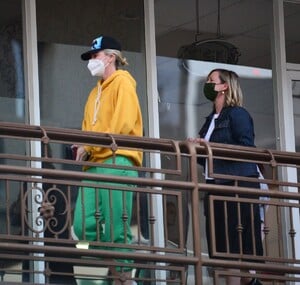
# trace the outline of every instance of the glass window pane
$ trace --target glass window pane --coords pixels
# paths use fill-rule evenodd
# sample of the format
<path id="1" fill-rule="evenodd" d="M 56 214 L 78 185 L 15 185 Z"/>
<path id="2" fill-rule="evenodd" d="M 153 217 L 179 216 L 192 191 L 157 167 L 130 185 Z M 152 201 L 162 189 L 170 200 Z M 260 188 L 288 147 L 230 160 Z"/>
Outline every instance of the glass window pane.
<path id="1" fill-rule="evenodd" d="M 155 2 L 155 21 L 158 75 L 158 87 L 160 98 L 159 108 L 160 114 L 160 136 L 175 139 L 184 139 L 197 136 L 200 127 L 211 110 L 211 106 L 204 98 L 202 88 L 205 76 L 214 68 L 222 66 L 228 69 L 235 70 L 241 78 L 244 95 L 244 104 L 254 118 L 256 137 L 256 143 L 258 147 L 276 148 L 275 137 L 274 105 L 272 88 L 271 67 L 270 25 L 272 21 L 272 1 L 237 1 L 233 0 L 227 1 L 211 1 L 207 0 L 201 1 L 193 1 L 168 0 Z M 234 55 L 237 49 L 240 53 L 236 61 Z M 168 11 L 171 4 L 174 9 Z M 167 12 L 169 16 L 165 18 Z"/>
<path id="2" fill-rule="evenodd" d="M 25 123 L 25 100 L 23 58 L 22 15 L 22 11 L 21 0 L 2 0 L 0 3 L 0 120 L 7 122 L 14 122 Z M 0 181 L 0 218 L 1 222 L 0 235 L 14 234 L 18 235 L 21 229 L 20 206 L 19 200 L 20 194 L 24 189 L 24 183 L 5 178 L 7 175 L 2 174 Z M 25 166 L 25 161 L 9 159 L 5 156 L 8 154 L 25 155 L 26 151 L 25 142 L 19 140 L 8 138 L 1 138 L 0 143 L 0 161 L 2 165 L 19 166 Z M 4 267 L 12 265 L 12 266 L 21 267 L 21 263 L 16 260 L 12 261 L 4 259 L 0 261 L 0 266 Z M 12 274 L 11 281 L 21 282 L 21 274 Z"/>
<path id="3" fill-rule="evenodd" d="M 300 24 L 300 3 L 296 3 L 284 2 L 284 22 L 285 34 L 286 56 L 286 61 L 290 63 L 300 63 L 300 56 L 299 52 L 300 44 L 300 37 L 298 28 Z"/>
<path id="4" fill-rule="evenodd" d="M 155 20 L 156 42 L 157 52 L 159 56 L 164 56 L 177 58 L 180 54 L 182 47 L 190 46 L 193 52 L 185 53 L 185 58 L 189 55 L 193 55 L 194 59 L 203 60 L 210 60 L 217 57 L 218 62 L 229 63 L 230 59 L 235 51 L 233 47 L 237 48 L 240 53 L 238 57 L 238 64 L 248 66 L 252 66 L 271 69 L 270 25 L 272 22 L 272 1 L 266 1 L 256 0 L 246 1 L 228 0 L 224 1 L 198 0 L 165 0 L 163 1 L 155 1 Z"/>
<path id="5" fill-rule="evenodd" d="M 143 0 L 132 0 L 128 2 L 116 1 L 109 1 L 105 2 L 93 0 L 87 2 L 83 0 L 54 0 L 50 1 L 36 0 L 37 12 L 37 22 L 39 69 L 41 113 L 41 124 L 55 126 L 80 129 L 83 115 L 84 104 L 90 91 L 96 84 L 96 79 L 91 76 L 87 68 L 87 62 L 81 60 L 80 55 L 89 48 L 93 39 L 103 34 L 112 36 L 120 41 L 125 55 L 129 63 L 127 69 L 137 81 L 137 89 L 143 114 L 145 126 L 147 126 L 146 116 L 147 112 L 145 63 L 144 44 L 144 24 Z"/>
<path id="6" fill-rule="evenodd" d="M 203 0 L 198 2 L 199 6 L 197 10 L 196 1 L 165 0 L 155 2 L 155 20 L 158 78 L 160 137 L 183 140 L 189 137 L 198 137 L 199 130 L 212 109 L 212 104 L 203 96 L 203 84 L 208 73 L 215 68 L 224 68 L 235 71 L 241 77 L 241 85 L 244 95 L 244 105 L 253 117 L 255 130 L 256 145 L 259 147 L 276 149 L 273 93 L 272 90 L 270 32 L 270 26 L 272 18 L 272 1 L 261 1 L 257 0 L 245 1 L 238 1 L 234 0 L 222 1 L 219 10 L 218 1 Z M 173 161 L 167 158 L 162 158 L 162 168 L 170 168 Z M 199 165 L 198 170 L 199 180 L 205 181 L 202 174 L 203 170 Z M 190 177 L 190 168 L 186 166 L 183 177 Z M 202 223 L 201 238 L 205 240 L 205 227 Z M 174 233 L 169 240 L 176 240 Z M 187 243 L 187 248 L 192 248 L 191 244 Z M 207 253 L 207 249 L 203 247 L 203 253 Z M 187 195 L 185 190 L 182 195 Z M 173 7 L 170 11 L 169 7 Z"/>
<path id="7" fill-rule="evenodd" d="M 90 49 L 92 40 L 103 34 L 118 39 L 122 45 L 123 53 L 129 64 L 126 68 L 136 80 L 138 93 L 144 119 L 145 131 L 147 131 L 147 110 L 145 61 L 144 30 L 144 9 L 142 0 L 119 1 L 79 0 L 36 0 L 37 18 L 37 27 L 40 93 L 41 125 L 68 128 L 81 129 L 85 103 L 91 90 L 96 85 L 97 77 L 92 77 L 87 67 L 87 61 L 82 61 L 80 55 Z M 62 145 L 51 144 L 52 155 L 56 157 L 65 157 L 67 153 Z M 69 267 L 60 269 L 70 273 L 73 269 Z M 76 191 L 72 191 L 72 200 L 76 195 Z M 50 261 L 50 269 L 56 266 Z"/>
<path id="8" fill-rule="evenodd" d="M 22 27 L 22 21 L 21 0 L 5 0 L 0 2 L 0 120 L 14 122 L 25 122 L 24 101 L 24 83 L 23 60 L 23 50 Z"/>

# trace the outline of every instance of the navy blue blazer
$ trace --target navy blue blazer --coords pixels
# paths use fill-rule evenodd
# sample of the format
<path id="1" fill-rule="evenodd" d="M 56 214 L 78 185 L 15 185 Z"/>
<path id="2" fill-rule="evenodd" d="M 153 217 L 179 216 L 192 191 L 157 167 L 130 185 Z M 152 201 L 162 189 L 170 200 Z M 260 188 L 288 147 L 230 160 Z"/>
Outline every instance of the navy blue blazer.
<path id="1" fill-rule="evenodd" d="M 236 106 L 234 107 L 224 107 L 219 116 L 215 121 L 215 127 L 209 140 L 211 142 L 235 145 L 251 147 L 255 147 L 254 140 L 255 136 L 253 122 L 252 118 L 245 108 Z M 257 167 L 255 163 L 241 162 L 226 160 L 214 159 L 213 164 L 214 173 L 241 176 L 251 176 L 258 177 Z M 204 138 L 208 130 L 209 126 L 214 114 L 214 110 L 206 119 L 204 124 L 199 132 L 200 138 Z M 205 159 L 200 159 L 197 161 L 205 167 Z"/>

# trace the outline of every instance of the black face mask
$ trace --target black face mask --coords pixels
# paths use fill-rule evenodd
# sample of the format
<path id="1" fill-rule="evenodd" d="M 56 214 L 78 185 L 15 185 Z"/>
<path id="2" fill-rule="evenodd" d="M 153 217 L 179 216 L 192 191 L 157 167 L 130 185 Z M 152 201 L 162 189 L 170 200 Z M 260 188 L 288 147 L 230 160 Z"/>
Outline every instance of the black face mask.
<path id="1" fill-rule="evenodd" d="M 204 86 L 203 91 L 206 98 L 211 101 L 214 101 L 218 94 L 218 91 L 215 91 L 215 87 L 216 83 L 205 83 Z"/>

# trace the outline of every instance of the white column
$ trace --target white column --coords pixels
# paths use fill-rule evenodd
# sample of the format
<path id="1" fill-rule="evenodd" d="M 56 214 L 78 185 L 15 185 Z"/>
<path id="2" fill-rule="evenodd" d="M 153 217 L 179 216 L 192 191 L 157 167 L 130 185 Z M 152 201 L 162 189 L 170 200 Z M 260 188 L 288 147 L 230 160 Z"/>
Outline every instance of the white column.
<path id="1" fill-rule="evenodd" d="M 147 87 L 148 109 L 149 132 L 149 136 L 153 138 L 160 138 L 159 127 L 159 120 L 158 103 L 159 99 L 157 87 L 157 74 L 156 57 L 155 34 L 154 11 L 154 0 L 144 0 L 145 26 L 145 42 L 146 64 Z M 162 195 L 157 195 L 153 197 L 154 213 L 157 219 L 154 226 L 155 236 L 155 246 L 164 247 L 164 241 L 163 208 Z M 161 163 L 159 154 L 151 154 L 150 161 L 150 167 L 160 169 Z M 157 279 L 162 279 L 162 280 L 166 278 L 166 273 L 161 271 L 156 272 Z M 161 174 L 156 173 L 153 178 L 159 179 L 163 179 Z M 165 282 L 159 282 L 156 284 L 160 285 L 165 284 Z"/>
<path id="2" fill-rule="evenodd" d="M 39 91 L 38 63 L 37 44 L 36 4 L 35 0 L 22 0 L 23 30 L 24 63 L 25 98 L 25 103 L 26 101 L 25 110 L 26 114 L 25 119 L 25 123 L 32 125 L 40 125 L 40 114 Z M 37 157 L 41 157 L 41 147 L 40 142 L 35 141 L 30 143 L 27 147 L 27 152 L 32 156 Z M 40 230 L 43 225 L 38 226 L 34 221 L 38 215 L 38 206 L 32 198 L 30 207 L 32 211 L 32 218 L 33 228 L 36 230 Z M 32 265 L 34 270 L 43 272 L 44 268 L 44 262 L 34 261 Z M 32 281 L 35 283 L 44 283 L 45 279 L 43 274 L 35 274 Z M 29 167 L 36 168 L 41 168 L 41 162 L 31 162 Z M 41 193 L 37 190 L 32 190 L 32 197 Z M 36 243 L 34 244 L 42 246 L 42 243 Z M 37 186 L 42 188 L 42 184 Z M 43 256 L 41 255 L 37 254 L 35 255 Z"/>

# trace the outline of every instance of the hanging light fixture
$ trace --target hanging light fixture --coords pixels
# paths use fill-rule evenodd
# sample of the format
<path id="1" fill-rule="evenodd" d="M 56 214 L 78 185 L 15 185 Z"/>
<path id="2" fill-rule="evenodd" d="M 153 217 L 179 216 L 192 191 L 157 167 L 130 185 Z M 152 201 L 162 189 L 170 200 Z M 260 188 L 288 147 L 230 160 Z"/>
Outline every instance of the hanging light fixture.
<path id="1" fill-rule="evenodd" d="M 199 4 L 198 0 L 195 0 L 196 6 L 196 30 L 195 41 L 191 44 L 185 45 L 181 47 L 178 51 L 178 58 L 183 59 L 188 59 L 208 61 L 224 63 L 233 64 L 237 64 L 239 56 L 241 55 L 239 49 L 229 42 L 223 39 L 221 32 L 220 13 L 221 11 L 220 0 L 218 0 L 218 6 L 217 29 L 217 34 L 216 38 L 207 39 L 203 40 L 198 40 L 198 36 L 200 35 L 200 31 L 199 8 Z"/>

